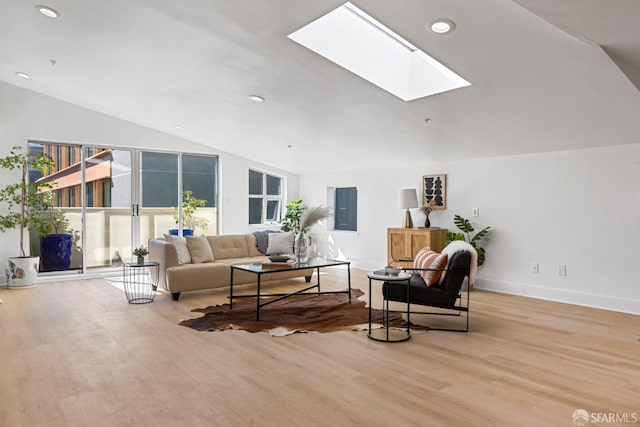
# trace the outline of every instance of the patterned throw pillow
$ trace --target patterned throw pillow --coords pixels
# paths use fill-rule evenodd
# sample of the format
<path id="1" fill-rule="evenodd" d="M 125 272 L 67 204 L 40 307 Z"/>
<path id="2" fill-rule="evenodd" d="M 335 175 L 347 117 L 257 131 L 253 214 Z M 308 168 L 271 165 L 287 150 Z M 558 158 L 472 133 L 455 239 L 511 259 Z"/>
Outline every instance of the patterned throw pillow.
<path id="1" fill-rule="evenodd" d="M 435 270 L 442 270 L 446 268 L 448 260 L 448 254 L 440 254 L 427 247 L 419 250 L 414 259 L 414 268 L 429 268 Z M 420 271 L 418 272 L 425 282 L 427 286 L 433 286 L 438 284 L 443 271 Z"/>

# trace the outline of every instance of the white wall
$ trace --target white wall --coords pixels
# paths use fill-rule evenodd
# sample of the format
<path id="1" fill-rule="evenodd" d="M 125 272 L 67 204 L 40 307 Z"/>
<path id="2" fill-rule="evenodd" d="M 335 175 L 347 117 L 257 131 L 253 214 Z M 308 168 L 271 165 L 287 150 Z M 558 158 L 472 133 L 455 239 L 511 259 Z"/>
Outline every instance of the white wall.
<path id="1" fill-rule="evenodd" d="M 493 228 L 490 239 L 485 245 L 487 260 L 479 273 L 477 287 L 486 289 L 640 314 L 640 267 L 635 248 L 640 240 L 640 144 L 603 148 L 494 158 L 412 166 L 400 170 L 374 169 L 300 177 L 300 196 L 310 205 L 326 203 L 326 187 L 331 186 L 358 186 L 358 233 L 330 232 L 331 237 L 355 266 L 370 269 L 383 267 L 386 263 L 386 227 L 401 227 L 403 213 L 397 206 L 398 189 L 414 187 L 420 192 L 422 175 L 447 173 L 447 210 L 433 212 L 430 216 L 432 225 L 454 229 L 453 214 L 459 214 L 470 219 L 479 229 L 489 225 Z M 422 225 L 424 217 L 417 209 L 413 211 L 414 226 Z M 567 274 L 564 278 L 558 275 L 558 264 L 567 264 Z M 540 274 L 531 274 L 531 262 L 539 262 Z M 471 217 L 473 207 L 479 207 L 479 218 Z"/>
<path id="2" fill-rule="evenodd" d="M 15 145 L 26 146 L 28 140 L 36 140 L 69 143 L 83 143 L 91 145 L 140 148 L 197 153 L 215 154 L 219 155 L 220 177 L 220 205 L 219 232 L 227 234 L 248 232 L 248 167 L 267 170 L 287 178 L 287 199 L 297 198 L 298 188 L 298 176 L 176 137 L 42 95 L 0 82 L 0 157 L 7 155 L 9 148 Z M 13 229 L 2 234 L 2 245 L 0 245 L 0 265 L 6 265 L 7 257 L 18 256 L 19 249 L 16 243 L 18 232 Z M 18 174 L 10 174 L 6 171 L 0 169 L 0 185 L 19 179 Z M 5 279 L 3 273 L 0 277 L 0 283 L 4 283 Z"/>
<path id="3" fill-rule="evenodd" d="M 386 228 L 401 226 L 403 213 L 397 206 L 397 191 L 402 188 L 414 187 L 420 190 L 422 174 L 447 173 L 447 210 L 431 213 L 432 225 L 453 229 L 452 217 L 457 213 L 470 218 L 472 207 L 480 207 L 480 216 L 472 221 L 480 227 L 493 226 L 492 238 L 487 244 L 487 261 L 480 271 L 477 287 L 640 314 L 640 287 L 637 279 L 640 268 L 636 260 L 635 245 L 640 239 L 640 144 L 605 148 L 463 161 L 437 164 L 429 163 L 397 169 L 381 168 L 301 177 L 299 184 L 296 176 L 191 142 L 0 82 L 0 156 L 12 145 L 25 145 L 28 139 L 114 146 L 178 150 L 219 155 L 221 172 L 220 195 L 220 233 L 248 232 L 248 167 L 255 167 L 285 176 L 288 180 L 288 200 L 301 196 L 307 205 L 326 204 L 327 187 L 357 186 L 358 190 L 358 233 L 336 232 L 329 233 L 334 245 L 353 261 L 354 266 L 369 269 L 378 268 L 386 264 Z M 7 257 L 17 255 L 17 246 L 7 243 L 17 241 L 17 231 L 3 233 L 0 248 L 0 262 L 5 263 Z M 560 277 L 557 273 L 558 264 L 567 264 L 567 277 Z M 536 275 L 530 272 L 532 262 L 540 262 L 540 273 Z M 0 170 L 0 182 L 16 179 Z M 421 225 L 423 216 L 414 210 L 414 224 Z"/>

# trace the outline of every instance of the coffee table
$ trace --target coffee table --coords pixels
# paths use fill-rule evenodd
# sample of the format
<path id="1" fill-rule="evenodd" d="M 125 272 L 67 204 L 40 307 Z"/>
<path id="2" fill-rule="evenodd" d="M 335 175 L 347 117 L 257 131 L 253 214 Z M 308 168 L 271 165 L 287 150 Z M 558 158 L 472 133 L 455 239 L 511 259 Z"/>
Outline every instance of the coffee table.
<path id="1" fill-rule="evenodd" d="M 276 269 L 272 268 L 263 268 L 261 263 L 231 265 L 230 290 L 230 309 L 233 309 L 233 301 L 234 273 L 238 270 L 256 274 L 257 278 L 257 285 L 256 294 L 246 295 L 236 295 L 236 298 L 252 297 L 256 297 L 256 321 L 259 321 L 260 311 L 261 308 L 267 305 L 291 296 L 300 294 L 314 288 L 317 288 L 317 294 L 342 293 L 347 293 L 349 296 L 349 303 L 351 303 L 351 288 L 350 261 L 331 259 L 313 259 L 306 263 L 295 263 L 291 266 Z M 287 271 L 301 270 L 303 269 L 315 269 L 317 280 L 315 284 L 293 292 L 285 294 L 265 294 L 261 293 L 261 278 L 263 274 Z M 320 287 L 320 268 L 347 265 L 348 287 L 347 291 L 331 291 L 321 292 Z M 261 302 L 262 297 L 276 297 L 265 302 Z"/>

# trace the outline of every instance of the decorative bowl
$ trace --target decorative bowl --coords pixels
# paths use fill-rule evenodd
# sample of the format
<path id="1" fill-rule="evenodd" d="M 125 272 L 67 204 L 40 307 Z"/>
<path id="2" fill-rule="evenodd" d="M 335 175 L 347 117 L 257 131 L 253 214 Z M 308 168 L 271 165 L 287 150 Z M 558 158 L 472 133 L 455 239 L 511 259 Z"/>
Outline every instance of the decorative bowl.
<path id="1" fill-rule="evenodd" d="M 393 276 L 397 276 L 402 270 L 401 268 L 392 266 L 386 266 L 385 269 L 386 273 Z"/>
<path id="2" fill-rule="evenodd" d="M 284 262 L 289 260 L 291 256 L 287 255 L 273 255 L 268 257 L 271 262 Z"/>

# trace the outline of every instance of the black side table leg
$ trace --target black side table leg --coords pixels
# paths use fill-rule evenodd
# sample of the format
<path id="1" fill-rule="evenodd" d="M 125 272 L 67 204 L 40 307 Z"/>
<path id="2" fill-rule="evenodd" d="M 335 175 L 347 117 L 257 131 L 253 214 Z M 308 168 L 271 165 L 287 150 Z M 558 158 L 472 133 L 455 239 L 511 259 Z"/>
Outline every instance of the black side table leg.
<path id="1" fill-rule="evenodd" d="M 257 321 L 259 321 L 260 309 L 260 300 L 261 280 L 261 276 L 262 275 L 258 274 L 257 283 L 257 293 L 256 297 L 257 301 L 256 320 Z"/>
<path id="2" fill-rule="evenodd" d="M 229 295 L 230 303 L 230 309 L 234 308 L 233 307 L 233 294 L 234 274 L 234 270 L 232 267 L 230 270 L 230 297 Z"/>
<path id="3" fill-rule="evenodd" d="M 372 315 L 372 299 L 371 295 L 372 291 L 372 280 L 373 279 L 369 278 L 369 314 L 368 334 L 369 338 L 371 335 Z"/>
<path id="4" fill-rule="evenodd" d="M 353 302 L 352 301 L 351 294 L 351 279 L 350 268 L 350 264 L 347 264 L 348 272 L 348 293 L 349 303 Z M 368 280 L 371 282 L 371 279 Z M 370 290 L 371 292 L 371 289 Z"/>

